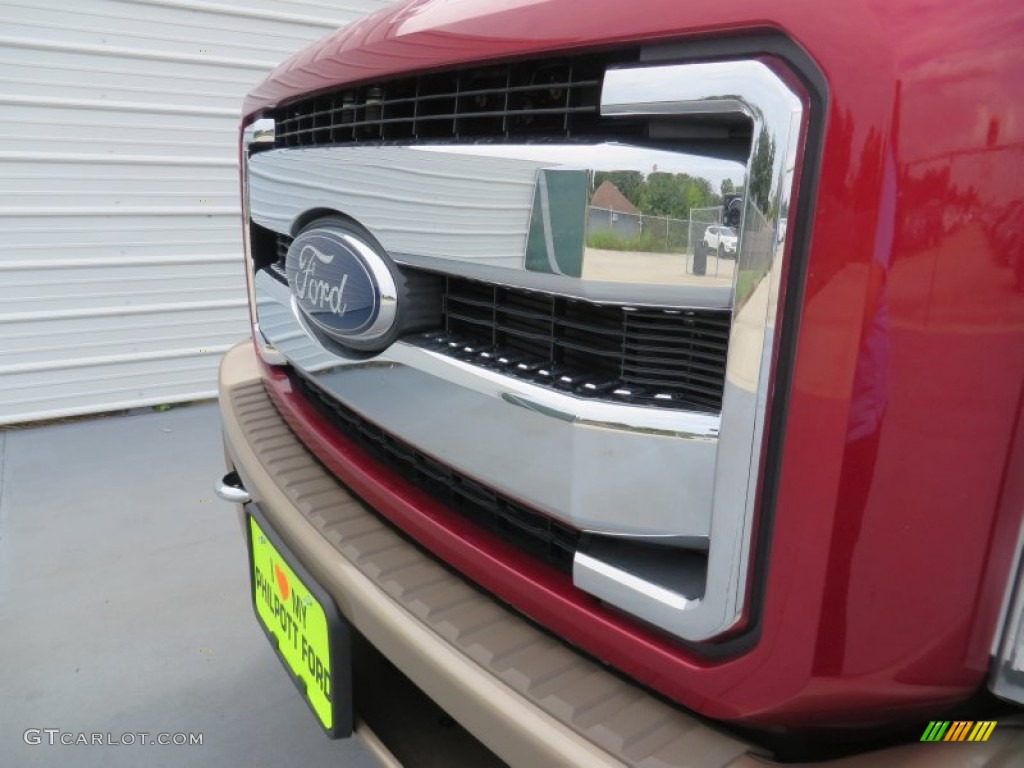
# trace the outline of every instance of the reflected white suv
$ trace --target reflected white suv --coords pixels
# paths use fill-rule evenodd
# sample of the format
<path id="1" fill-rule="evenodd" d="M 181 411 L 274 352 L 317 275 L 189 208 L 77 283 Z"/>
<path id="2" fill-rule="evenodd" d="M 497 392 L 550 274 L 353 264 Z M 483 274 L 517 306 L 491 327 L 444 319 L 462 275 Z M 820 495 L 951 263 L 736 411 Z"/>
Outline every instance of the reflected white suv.
<path id="1" fill-rule="evenodd" d="M 737 250 L 738 239 L 736 231 L 730 227 L 726 226 L 710 226 L 705 231 L 703 239 L 704 248 L 709 251 L 714 250 L 720 258 L 723 257 L 735 258 Z"/>

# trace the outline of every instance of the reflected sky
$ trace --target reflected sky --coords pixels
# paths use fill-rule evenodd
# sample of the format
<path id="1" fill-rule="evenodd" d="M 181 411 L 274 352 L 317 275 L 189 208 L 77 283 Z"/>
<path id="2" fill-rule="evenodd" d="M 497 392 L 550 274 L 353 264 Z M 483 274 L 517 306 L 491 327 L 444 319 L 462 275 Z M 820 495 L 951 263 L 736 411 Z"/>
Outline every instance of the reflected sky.
<path id="1" fill-rule="evenodd" d="M 600 171 L 636 170 L 646 175 L 654 172 L 683 173 L 708 180 L 714 189 L 719 189 L 723 181 L 730 180 L 736 188 L 743 185 L 746 167 L 741 163 L 695 154 L 626 145 L 608 142 L 601 144 L 599 153 L 593 145 L 474 145 L 469 147 L 449 146 L 416 146 L 416 151 L 452 154 L 469 154 L 482 157 L 498 157 L 541 161 L 563 166 Z"/>

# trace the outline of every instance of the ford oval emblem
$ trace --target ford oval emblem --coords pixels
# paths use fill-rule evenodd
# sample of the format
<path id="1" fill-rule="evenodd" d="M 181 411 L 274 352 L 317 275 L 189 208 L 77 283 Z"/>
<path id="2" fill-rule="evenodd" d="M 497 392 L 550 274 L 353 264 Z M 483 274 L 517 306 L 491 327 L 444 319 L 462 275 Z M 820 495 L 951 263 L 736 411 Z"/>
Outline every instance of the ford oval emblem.
<path id="1" fill-rule="evenodd" d="M 315 224 L 299 234 L 290 245 L 286 260 L 286 272 L 292 295 L 299 310 L 315 327 L 340 343 L 362 350 L 380 348 L 395 324 L 397 307 L 397 293 L 395 280 L 386 257 L 362 237 L 340 226 Z"/>

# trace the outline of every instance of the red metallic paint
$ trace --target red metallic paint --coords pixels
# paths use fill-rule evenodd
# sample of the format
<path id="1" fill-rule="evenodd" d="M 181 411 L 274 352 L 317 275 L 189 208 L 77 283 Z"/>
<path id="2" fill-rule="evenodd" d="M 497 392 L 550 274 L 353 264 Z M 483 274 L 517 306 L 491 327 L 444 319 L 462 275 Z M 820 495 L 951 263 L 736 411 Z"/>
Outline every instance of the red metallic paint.
<path id="1" fill-rule="evenodd" d="M 1024 228 L 1024 5 L 1006 0 L 938 4 L 907 0 L 859 0 L 834 6 L 803 0 L 591 3 L 526 0 L 410 2 L 331 36 L 285 63 L 246 99 L 246 114 L 334 85 L 459 64 L 639 41 L 700 39 L 769 30 L 781 31 L 807 50 L 829 83 L 828 113 L 802 297 L 758 643 L 741 656 L 717 662 L 665 640 L 568 587 L 560 576 L 464 523 L 394 477 L 325 426 L 273 370 L 266 374 L 283 412 L 314 451 L 364 498 L 439 555 L 552 630 L 691 708 L 710 716 L 761 726 L 869 724 L 933 716 L 982 686 L 1013 544 L 1024 510 Z"/>

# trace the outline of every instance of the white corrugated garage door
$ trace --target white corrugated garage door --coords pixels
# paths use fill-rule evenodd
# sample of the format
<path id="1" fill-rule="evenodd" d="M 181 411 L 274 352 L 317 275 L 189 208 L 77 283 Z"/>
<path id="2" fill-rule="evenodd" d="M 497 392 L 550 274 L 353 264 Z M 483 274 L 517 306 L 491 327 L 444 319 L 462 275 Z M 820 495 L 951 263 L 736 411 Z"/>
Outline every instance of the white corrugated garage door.
<path id="1" fill-rule="evenodd" d="M 218 354 L 247 333 L 237 196 L 236 133 L 242 98 L 277 62 L 333 28 L 389 4 L 389 0 L 214 0 L 0 0 L 0 290 L 0 424 L 202 398 L 214 395 Z"/>

